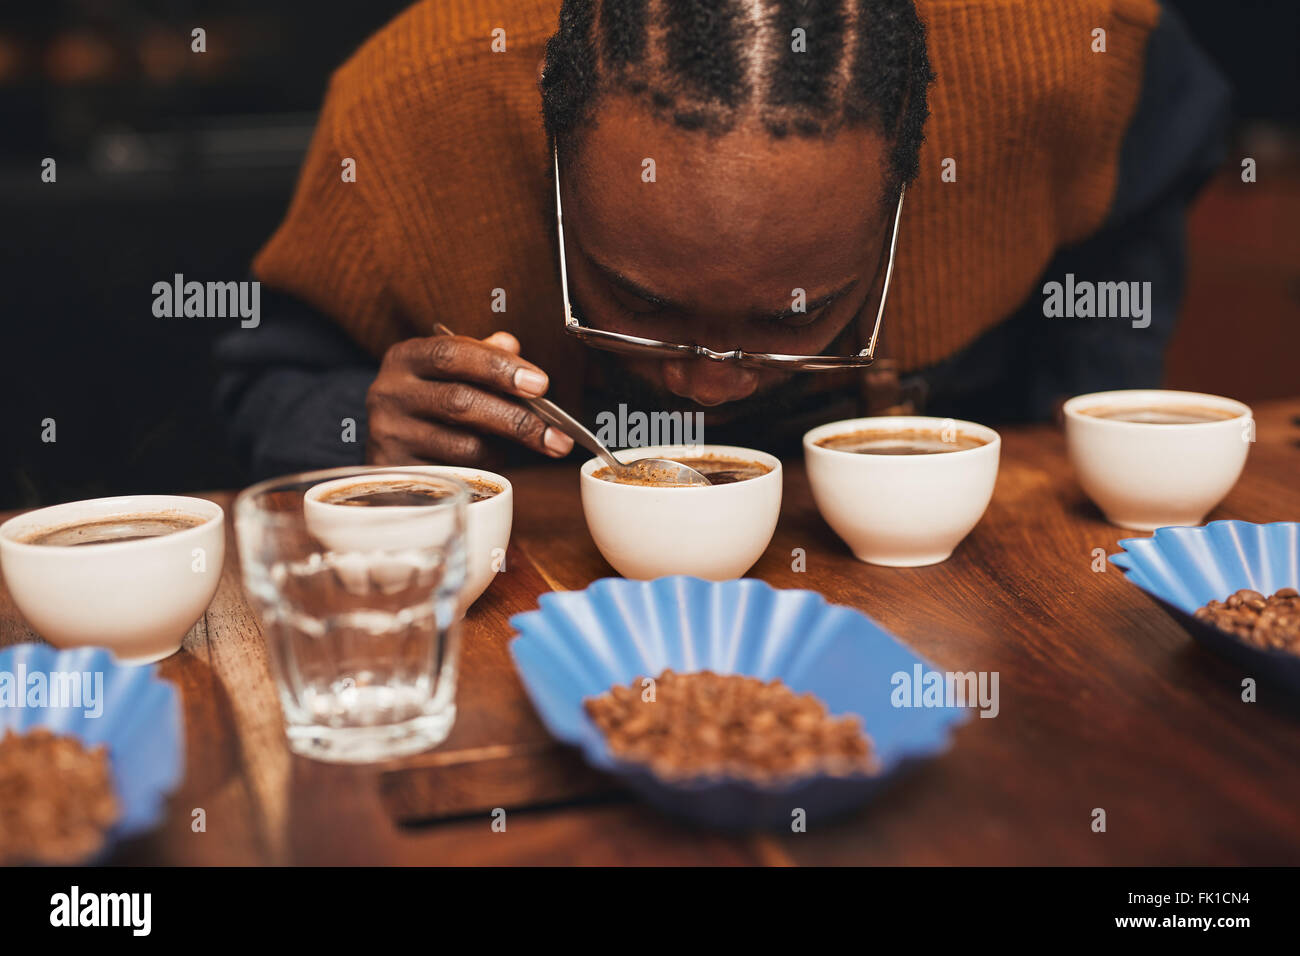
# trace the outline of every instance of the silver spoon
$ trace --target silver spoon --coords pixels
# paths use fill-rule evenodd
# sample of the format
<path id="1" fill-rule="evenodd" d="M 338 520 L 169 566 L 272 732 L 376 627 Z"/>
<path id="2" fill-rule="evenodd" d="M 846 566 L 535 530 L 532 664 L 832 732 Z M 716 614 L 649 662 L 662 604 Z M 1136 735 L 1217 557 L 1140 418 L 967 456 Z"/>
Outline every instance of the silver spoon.
<path id="1" fill-rule="evenodd" d="M 617 478 L 635 483 L 651 482 L 659 484 L 708 487 L 712 484 L 703 474 L 679 462 L 657 458 L 642 458 L 626 464 L 617 458 L 583 424 L 556 404 L 544 398 L 525 398 L 521 400 L 547 423 L 557 428 L 596 455 L 612 470 Z M 450 329 L 441 323 L 435 323 L 434 330 L 437 335 L 455 335 Z"/>

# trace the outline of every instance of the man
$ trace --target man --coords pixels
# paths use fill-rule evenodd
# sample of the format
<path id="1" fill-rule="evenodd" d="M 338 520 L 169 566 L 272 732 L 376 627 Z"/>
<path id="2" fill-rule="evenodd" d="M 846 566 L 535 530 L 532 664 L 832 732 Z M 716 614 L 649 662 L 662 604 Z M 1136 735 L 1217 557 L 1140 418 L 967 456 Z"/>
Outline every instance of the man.
<path id="1" fill-rule="evenodd" d="M 1155 385 L 1181 293 L 1183 212 L 1191 193 L 1218 160 L 1227 91 L 1174 16 L 1151 0 L 962 4 L 901 0 L 539 0 L 426 2 L 411 8 L 369 41 L 334 75 L 288 217 L 254 262 L 254 275 L 281 297 L 258 329 L 238 330 L 221 343 L 221 401 L 257 473 L 366 461 L 494 464 L 512 446 L 560 458 L 573 444 L 516 400 L 544 393 L 591 420 L 599 410 L 704 410 L 707 438 L 785 451 L 806 427 L 845 416 L 904 410 L 991 420 L 1045 417 L 1064 395 L 1098 388 Z M 1043 294 L 1049 283 L 1136 282 L 1121 316 L 1065 317 Z M 561 259 L 556 224 L 557 170 L 565 241 Z M 346 421 L 357 422 L 365 441 L 347 442 Z"/>

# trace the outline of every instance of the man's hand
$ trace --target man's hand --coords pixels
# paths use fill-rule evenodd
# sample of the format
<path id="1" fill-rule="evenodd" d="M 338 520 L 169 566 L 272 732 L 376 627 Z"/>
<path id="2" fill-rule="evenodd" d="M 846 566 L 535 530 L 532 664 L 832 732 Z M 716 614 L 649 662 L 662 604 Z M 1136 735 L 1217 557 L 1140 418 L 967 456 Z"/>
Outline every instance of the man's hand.
<path id="1" fill-rule="evenodd" d="M 440 336 L 408 339 L 389 348 L 367 393 L 369 430 L 365 459 L 371 464 L 390 465 L 417 462 L 460 465 L 484 465 L 491 461 L 492 436 L 513 440 L 550 457 L 563 457 L 573 448 L 573 441 L 509 396 L 540 397 L 550 384 L 544 371 L 519 357 L 520 344 L 510 333 L 498 332 L 481 341 L 463 336 Z"/>

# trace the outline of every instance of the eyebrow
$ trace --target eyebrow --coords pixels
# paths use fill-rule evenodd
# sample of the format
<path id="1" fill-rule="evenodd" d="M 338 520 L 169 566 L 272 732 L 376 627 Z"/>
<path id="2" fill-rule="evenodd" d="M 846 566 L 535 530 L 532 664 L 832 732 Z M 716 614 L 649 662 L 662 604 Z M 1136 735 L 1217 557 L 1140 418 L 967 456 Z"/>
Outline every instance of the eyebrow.
<path id="1" fill-rule="evenodd" d="M 585 256 L 607 281 L 634 296 L 666 311 L 691 312 L 690 307 L 659 295 L 617 270 L 600 262 L 582 250 Z M 854 278 L 838 289 L 807 302 L 802 310 L 797 310 L 792 307 L 756 316 L 761 320 L 778 321 L 794 315 L 814 313 L 849 294 L 858 284 L 858 279 Z"/>

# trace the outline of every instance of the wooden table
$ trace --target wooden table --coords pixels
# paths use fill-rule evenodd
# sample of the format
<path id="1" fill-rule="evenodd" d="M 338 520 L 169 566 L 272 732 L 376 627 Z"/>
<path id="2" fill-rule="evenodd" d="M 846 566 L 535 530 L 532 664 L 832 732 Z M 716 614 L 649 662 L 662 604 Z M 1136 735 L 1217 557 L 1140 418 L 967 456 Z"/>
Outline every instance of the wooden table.
<path id="1" fill-rule="evenodd" d="M 1241 701 L 1241 671 L 1206 652 L 1116 570 L 1094 571 L 1098 549 L 1111 554 L 1126 533 L 1107 524 L 1072 481 L 1060 432 L 1046 426 L 1005 430 L 1001 473 L 988 514 L 947 563 L 923 569 L 880 569 L 856 562 L 816 513 L 801 463 L 788 463 L 783 511 L 774 540 L 751 574 L 779 587 L 812 588 L 871 615 L 943 670 L 1000 672 L 1001 713 L 994 719 L 973 719 L 957 732 L 952 749 L 850 818 L 801 834 L 717 834 L 678 824 L 635 802 L 548 738 L 523 694 L 508 654 L 508 616 L 533 607 L 547 589 L 579 589 L 610 573 L 583 527 L 574 463 L 515 470 L 515 528 L 506 568 L 464 622 L 457 726 L 442 747 L 398 765 L 357 769 L 313 763 L 289 754 L 258 624 L 243 597 L 234 547 L 211 608 L 161 670 L 183 693 L 188 771 L 163 827 L 117 853 L 125 863 L 664 864 L 1300 864 L 1300 708 L 1264 693 L 1257 704 Z M 1264 521 L 1300 519 L 1299 399 L 1258 407 L 1258 437 L 1238 486 L 1212 517 Z M 34 639 L 5 590 L 0 590 L 0 645 Z M 1094 807 L 1107 810 L 1106 833 L 1091 830 Z M 491 828 L 493 808 L 507 810 L 505 833 Z M 791 570 L 796 547 L 806 551 L 806 572 Z M 204 809 L 206 831 L 191 827 L 196 808 Z M 209 496 L 227 506 L 231 493 Z"/>

